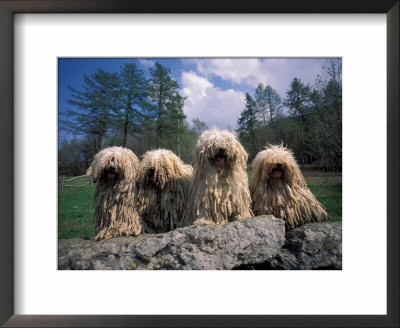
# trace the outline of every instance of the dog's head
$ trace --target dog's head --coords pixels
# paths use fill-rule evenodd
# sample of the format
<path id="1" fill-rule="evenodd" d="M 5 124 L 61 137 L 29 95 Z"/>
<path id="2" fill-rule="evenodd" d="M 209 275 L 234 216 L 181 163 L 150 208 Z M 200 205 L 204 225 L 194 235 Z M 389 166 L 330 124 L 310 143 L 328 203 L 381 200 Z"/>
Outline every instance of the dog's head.
<path id="1" fill-rule="evenodd" d="M 182 176 L 191 174 L 192 170 L 191 166 L 185 165 L 179 157 L 175 155 L 172 151 L 164 149 L 159 149 L 155 150 L 149 151 L 144 154 L 139 166 L 138 177 L 138 182 L 142 188 L 149 188 L 163 189 L 171 179 L 176 179 Z"/>
<path id="2" fill-rule="evenodd" d="M 203 169 L 213 168 L 219 171 L 230 171 L 235 170 L 239 167 L 244 170 L 246 167 L 248 155 L 234 134 L 229 131 L 224 130 L 222 131 L 216 128 L 204 131 L 199 139 L 194 151 L 194 155 L 196 166 Z"/>
<path id="3" fill-rule="evenodd" d="M 291 185 L 305 185 L 305 182 L 301 172 L 291 151 L 282 145 L 269 145 L 265 150 L 258 153 L 252 164 L 253 170 L 252 184 L 258 182 L 265 183 L 269 185 L 273 185 L 280 181 L 284 182 Z"/>
<path id="4" fill-rule="evenodd" d="M 104 149 L 95 155 L 93 162 L 86 172 L 86 176 L 90 177 L 95 183 L 98 182 L 102 184 L 114 185 L 122 181 L 131 181 L 135 179 L 139 163 L 138 159 L 132 151 L 128 149 L 120 147 L 110 147 L 105 149 Z"/>

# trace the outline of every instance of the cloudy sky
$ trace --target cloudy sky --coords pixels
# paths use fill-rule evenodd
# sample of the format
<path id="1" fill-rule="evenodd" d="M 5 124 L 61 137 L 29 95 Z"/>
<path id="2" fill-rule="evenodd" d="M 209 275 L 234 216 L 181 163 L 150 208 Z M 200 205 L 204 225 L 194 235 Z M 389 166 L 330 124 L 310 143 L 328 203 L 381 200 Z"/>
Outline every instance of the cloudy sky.
<path id="1" fill-rule="evenodd" d="M 269 85 L 279 93 L 282 99 L 284 99 L 290 83 L 296 76 L 306 83 L 314 84 L 317 75 L 322 73 L 322 68 L 326 63 L 326 59 L 316 58 L 301 59 L 297 58 L 277 58 L 273 59 L 245 58 L 213 58 L 199 59 L 189 58 L 185 59 L 173 58 L 145 58 L 141 59 L 123 58 L 60 58 L 58 62 L 59 73 L 58 77 L 59 87 L 59 112 L 65 112 L 68 107 L 66 100 L 71 96 L 68 85 L 81 90 L 83 74 L 91 75 L 97 68 L 102 68 L 107 71 L 114 72 L 119 72 L 122 64 L 126 62 L 134 62 L 144 70 L 149 77 L 148 69 L 152 67 L 156 61 L 171 69 L 173 76 L 179 83 L 181 95 L 186 97 L 184 111 L 190 123 L 193 118 L 198 118 L 203 121 L 209 126 L 217 126 L 221 128 L 236 128 L 236 122 L 245 105 L 245 93 L 247 92 L 254 96 L 254 91 L 259 83 Z"/>

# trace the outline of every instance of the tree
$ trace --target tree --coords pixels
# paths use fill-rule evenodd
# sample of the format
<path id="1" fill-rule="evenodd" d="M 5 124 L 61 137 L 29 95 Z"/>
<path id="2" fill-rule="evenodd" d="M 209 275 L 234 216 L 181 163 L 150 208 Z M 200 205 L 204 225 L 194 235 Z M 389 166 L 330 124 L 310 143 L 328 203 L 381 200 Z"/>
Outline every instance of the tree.
<path id="1" fill-rule="evenodd" d="M 93 158 L 94 154 L 93 143 L 87 138 L 73 138 L 69 141 L 63 139 L 60 143 L 58 153 L 58 169 L 59 175 L 73 175 L 75 176 L 84 174 L 89 166 Z"/>
<path id="2" fill-rule="evenodd" d="M 297 117 L 299 123 L 300 153 L 300 158 L 302 163 L 304 163 L 312 161 L 311 155 L 309 149 L 308 141 L 310 132 L 307 116 L 310 112 L 311 108 L 311 90 L 309 85 L 304 85 L 299 78 L 294 78 L 290 85 L 290 88 L 287 92 L 287 97 L 284 103 L 289 109 L 289 114 L 294 117 Z"/>
<path id="3" fill-rule="evenodd" d="M 272 123 L 279 110 L 281 109 L 281 99 L 279 95 L 271 86 L 267 85 L 265 89 L 264 90 L 264 94 L 265 102 L 267 103 L 269 111 L 269 121 Z"/>
<path id="4" fill-rule="evenodd" d="M 281 99 L 278 93 L 269 85 L 265 87 L 260 83 L 255 90 L 254 98 L 257 116 L 257 117 L 260 122 L 260 126 L 259 130 L 257 134 L 261 135 L 262 142 L 263 144 L 267 142 L 271 139 L 273 139 L 273 134 L 269 133 L 272 127 L 272 123 L 274 122 L 275 116 L 279 114 L 282 108 Z"/>
<path id="5" fill-rule="evenodd" d="M 322 76 L 318 76 L 316 82 L 316 88 L 311 97 L 312 103 L 318 120 L 313 128 L 315 142 L 314 146 L 320 157 L 323 165 L 326 168 L 341 169 L 342 153 L 342 70 L 341 59 L 327 59 L 327 66 L 324 66 Z"/>
<path id="6" fill-rule="evenodd" d="M 66 119 L 61 119 L 60 122 L 61 127 L 74 134 L 88 136 L 94 145 L 95 152 L 97 152 L 103 147 L 103 139 L 110 125 L 112 111 L 116 111 L 118 104 L 118 93 L 120 85 L 118 77 L 116 73 L 109 73 L 100 68 L 88 77 L 85 73 L 83 79 L 84 84 L 81 87 L 81 91 L 69 86 L 71 93 L 71 98 L 66 101 L 76 109 L 68 109 L 66 115 Z"/>
<path id="7" fill-rule="evenodd" d="M 196 140 L 200 137 L 201 133 L 208 128 L 207 124 L 199 119 L 197 118 L 193 118 L 192 121 L 192 131 Z"/>
<path id="8" fill-rule="evenodd" d="M 287 97 L 284 103 L 289 109 L 289 113 L 293 116 L 298 116 L 302 122 L 306 122 L 306 115 L 309 111 L 310 107 L 310 100 L 311 90 L 309 85 L 304 85 L 299 78 L 294 78 L 290 85 L 290 89 L 287 92 Z"/>
<path id="9" fill-rule="evenodd" d="M 171 98 L 171 101 L 167 102 L 167 107 L 169 114 L 166 121 L 167 132 L 169 129 L 172 143 L 168 146 L 171 148 L 175 148 L 171 146 L 176 146 L 176 153 L 180 158 L 180 150 L 181 138 L 182 134 L 188 130 L 185 122 L 186 116 L 183 111 L 184 99 L 177 91 Z"/>
<path id="10" fill-rule="evenodd" d="M 186 117 L 183 111 L 184 98 L 179 93 L 179 84 L 171 77 L 172 73 L 169 69 L 164 67 L 160 64 L 156 63 L 154 68 L 150 70 L 151 77 L 149 83 L 149 99 L 150 103 L 147 107 L 146 115 L 144 117 L 147 122 L 146 127 L 155 134 L 157 142 L 157 146 L 160 147 L 165 143 L 167 136 L 171 138 L 173 135 L 177 136 L 176 142 L 179 144 L 179 136 L 181 132 L 181 124 Z"/>
<path id="11" fill-rule="evenodd" d="M 257 105 L 255 101 L 248 92 L 246 95 L 246 101 L 245 108 L 242 112 L 237 122 L 238 126 L 236 132 L 238 133 L 239 137 L 245 144 L 249 144 L 250 152 L 250 158 L 253 158 L 258 149 L 255 144 L 256 139 L 255 132 L 259 124 L 257 118 L 258 111 L 257 109 Z"/>
<path id="12" fill-rule="evenodd" d="M 268 118 L 268 105 L 266 97 L 265 90 L 263 84 L 259 83 L 256 89 L 255 90 L 254 100 L 255 110 L 259 117 L 259 118 L 262 122 L 262 127 L 266 129 Z M 247 100 L 247 95 L 246 98 Z"/>
<path id="13" fill-rule="evenodd" d="M 121 67 L 120 80 L 121 82 L 119 98 L 121 103 L 121 108 L 116 113 L 115 119 L 117 127 L 122 128 L 123 134 L 122 146 L 126 148 L 128 132 L 138 132 L 141 113 L 144 106 L 146 106 L 147 88 L 147 82 L 144 76 L 144 72 L 138 68 L 134 63 L 126 63 Z"/>
<path id="14" fill-rule="evenodd" d="M 325 108 L 329 108 L 332 115 L 332 120 L 333 126 L 336 131 L 337 136 L 341 136 L 337 141 L 341 151 L 342 120 L 342 64 L 341 59 L 328 59 L 328 66 L 323 67 L 326 73 L 328 78 L 328 82 L 322 82 L 322 80 L 317 80 L 319 84 L 320 90 L 322 87 L 323 100 Z"/>
<path id="15" fill-rule="evenodd" d="M 281 107 L 281 99 L 278 93 L 269 85 L 264 88 L 263 84 L 260 83 L 257 87 L 255 91 L 255 101 L 258 114 L 263 123 L 263 126 L 266 127 L 268 122 L 272 122 L 274 118 L 276 113 Z"/>

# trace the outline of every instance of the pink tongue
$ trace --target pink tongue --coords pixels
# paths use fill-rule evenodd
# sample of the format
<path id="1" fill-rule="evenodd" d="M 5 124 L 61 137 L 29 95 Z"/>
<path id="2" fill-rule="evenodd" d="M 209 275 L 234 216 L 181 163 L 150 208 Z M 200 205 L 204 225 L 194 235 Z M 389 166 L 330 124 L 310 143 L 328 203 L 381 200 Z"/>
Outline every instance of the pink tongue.
<path id="1" fill-rule="evenodd" d="M 115 173 L 109 172 L 108 174 L 108 178 L 114 178 L 115 177 Z"/>
<path id="2" fill-rule="evenodd" d="M 218 162 L 223 163 L 225 162 L 225 157 L 223 156 L 217 156 L 217 158 Z"/>
<path id="3" fill-rule="evenodd" d="M 279 170 L 274 170 L 273 173 L 275 177 L 281 177 L 281 171 Z"/>

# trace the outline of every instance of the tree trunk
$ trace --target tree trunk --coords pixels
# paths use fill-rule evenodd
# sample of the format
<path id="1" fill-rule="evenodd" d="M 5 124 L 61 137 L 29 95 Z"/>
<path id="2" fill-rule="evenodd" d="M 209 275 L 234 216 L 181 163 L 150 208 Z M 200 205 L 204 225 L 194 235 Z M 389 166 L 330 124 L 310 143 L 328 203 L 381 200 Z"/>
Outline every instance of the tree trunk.
<path id="1" fill-rule="evenodd" d="M 179 129 L 179 125 L 180 121 L 178 118 L 178 139 L 177 137 L 178 141 L 178 156 L 180 159 L 180 142 Z"/>
<path id="2" fill-rule="evenodd" d="M 100 129 L 99 134 L 98 143 L 97 147 L 99 151 L 100 150 L 102 149 L 102 144 L 104 125 L 104 110 L 103 108 L 102 117 L 101 115 Z"/>
<path id="3" fill-rule="evenodd" d="M 98 150 L 101 150 L 102 148 L 102 141 L 105 127 L 105 123 L 106 105 L 106 97 L 104 93 L 104 95 L 102 113 L 101 118 L 99 135 L 98 148 Z"/>
<path id="4" fill-rule="evenodd" d="M 125 114 L 125 118 L 124 127 L 123 136 L 122 147 L 126 147 L 127 137 L 128 132 L 129 116 L 131 105 L 131 95 L 129 95 L 128 102 Z"/>
<path id="5" fill-rule="evenodd" d="M 157 143 L 159 149 L 161 145 L 161 118 L 162 112 L 161 114 L 162 108 L 162 88 L 163 90 L 162 82 L 160 82 L 159 86 L 158 84 L 157 94 L 158 92 L 157 98 L 158 96 L 157 103 L 157 107 L 158 105 L 157 112 L 157 122 L 156 129 Z"/>
<path id="6" fill-rule="evenodd" d="M 158 148 L 161 148 L 161 114 L 162 108 L 161 99 L 158 104 L 158 109 L 157 126 L 157 134 L 158 144 Z"/>

